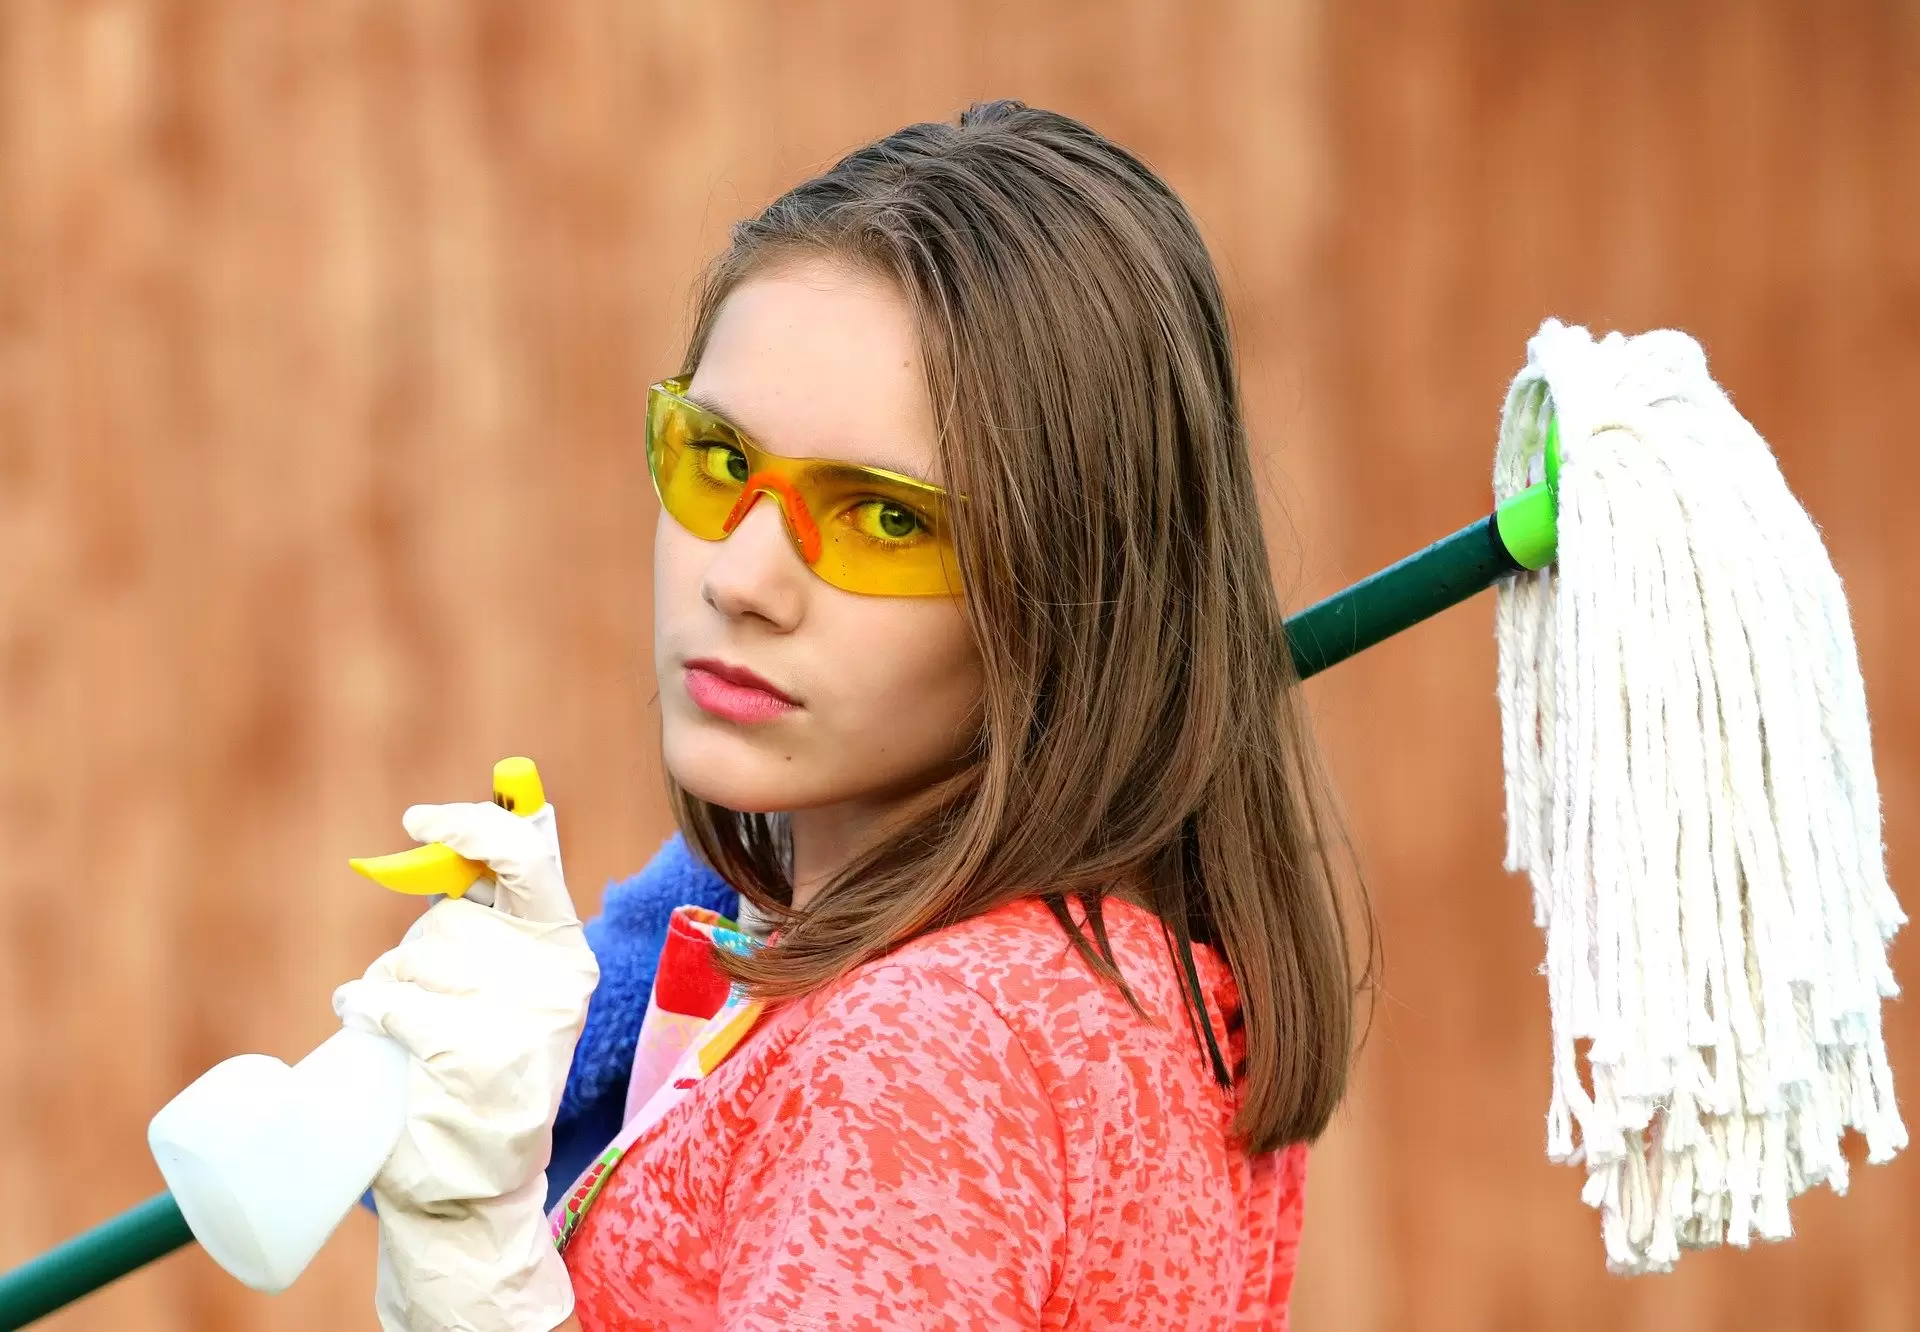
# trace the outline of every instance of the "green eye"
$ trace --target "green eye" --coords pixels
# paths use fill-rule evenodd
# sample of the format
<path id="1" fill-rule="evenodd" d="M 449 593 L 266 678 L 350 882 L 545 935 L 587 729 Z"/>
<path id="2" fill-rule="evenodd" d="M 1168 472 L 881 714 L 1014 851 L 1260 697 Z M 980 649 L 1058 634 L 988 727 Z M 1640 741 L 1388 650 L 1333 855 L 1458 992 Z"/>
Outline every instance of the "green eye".
<path id="1" fill-rule="evenodd" d="M 867 536 L 877 540 L 889 542 L 902 542 L 926 531 L 928 525 L 916 512 L 904 505 L 892 501 L 868 500 L 858 504 L 848 514 L 855 528 Z"/>
<path id="2" fill-rule="evenodd" d="M 702 472 L 711 479 L 725 484 L 742 485 L 748 479 L 750 472 L 748 461 L 740 450 L 730 445 L 716 442 L 703 442 L 695 446 L 701 453 L 700 465 Z"/>

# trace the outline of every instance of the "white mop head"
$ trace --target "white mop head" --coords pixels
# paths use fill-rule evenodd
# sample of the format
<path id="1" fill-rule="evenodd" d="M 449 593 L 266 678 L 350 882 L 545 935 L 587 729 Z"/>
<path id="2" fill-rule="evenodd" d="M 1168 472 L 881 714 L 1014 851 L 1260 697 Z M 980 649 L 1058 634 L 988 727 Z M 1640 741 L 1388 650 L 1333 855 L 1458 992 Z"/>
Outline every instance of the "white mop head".
<path id="1" fill-rule="evenodd" d="M 1499 500 L 1539 480 L 1548 418 L 1558 414 L 1560 465 L 1557 563 L 1503 583 L 1496 606 L 1508 821 L 1507 868 L 1529 871 L 1545 946 L 1554 1043 L 1547 1153 L 1589 1170 L 1583 1198 L 1599 1210 L 1610 1270 L 1667 1270 L 1687 1248 L 1789 1235 L 1788 1199 L 1821 1182 L 1845 1192 L 1844 1128 L 1864 1134 L 1869 1162 L 1885 1162 L 1906 1145 L 1882 1032 L 1881 1001 L 1897 993 L 1885 947 L 1905 919 L 1886 879 L 1864 690 L 1843 590 L 1814 524 L 1789 491 L 1768 446 L 1710 377 L 1699 344 L 1674 330 L 1601 339 L 1550 319 L 1535 336 L 1507 399 L 1494 469 Z M 1590 1082 L 1582 1082 L 1575 1048 L 1584 1039 Z"/>

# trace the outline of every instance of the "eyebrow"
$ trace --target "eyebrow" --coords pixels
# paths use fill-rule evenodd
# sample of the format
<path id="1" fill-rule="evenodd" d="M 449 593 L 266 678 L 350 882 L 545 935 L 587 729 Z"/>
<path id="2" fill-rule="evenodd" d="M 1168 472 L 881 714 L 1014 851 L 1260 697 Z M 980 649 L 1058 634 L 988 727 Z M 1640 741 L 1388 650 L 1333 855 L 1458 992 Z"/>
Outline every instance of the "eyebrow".
<path id="1" fill-rule="evenodd" d="M 709 392 L 697 393 L 689 391 L 681 395 L 685 400 L 722 419 L 724 423 L 744 434 L 750 434 L 734 420 L 733 415 L 723 402 Z"/>
<path id="2" fill-rule="evenodd" d="M 841 464 L 843 460 L 807 455 L 780 454 L 762 444 L 755 433 L 740 425 L 733 414 L 720 399 L 707 390 L 698 394 L 689 391 L 680 395 L 687 401 L 717 417 L 734 430 L 768 452 L 780 456 Z M 879 469 L 912 479 L 931 486 L 940 484 L 916 471 L 894 466 L 871 465 Z M 845 464 L 857 468 L 863 464 Z"/>

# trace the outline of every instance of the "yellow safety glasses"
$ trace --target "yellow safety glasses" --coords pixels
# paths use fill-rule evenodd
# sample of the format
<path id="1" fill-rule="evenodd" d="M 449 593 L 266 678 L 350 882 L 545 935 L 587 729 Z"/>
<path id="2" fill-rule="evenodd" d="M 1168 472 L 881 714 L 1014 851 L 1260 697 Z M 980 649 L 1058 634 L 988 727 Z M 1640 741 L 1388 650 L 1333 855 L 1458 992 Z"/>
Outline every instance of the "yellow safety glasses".
<path id="1" fill-rule="evenodd" d="M 647 429 L 648 463 L 654 486 L 665 511 L 691 534 L 712 542 L 726 539 L 764 493 L 779 503 L 792 546 L 809 568 L 830 585 L 855 593 L 890 596 L 959 596 L 962 582 L 947 524 L 947 493 L 938 486 L 886 470 L 848 462 L 778 456 L 764 450 L 721 417 L 685 399 L 686 377 L 656 383 L 649 391 Z"/>

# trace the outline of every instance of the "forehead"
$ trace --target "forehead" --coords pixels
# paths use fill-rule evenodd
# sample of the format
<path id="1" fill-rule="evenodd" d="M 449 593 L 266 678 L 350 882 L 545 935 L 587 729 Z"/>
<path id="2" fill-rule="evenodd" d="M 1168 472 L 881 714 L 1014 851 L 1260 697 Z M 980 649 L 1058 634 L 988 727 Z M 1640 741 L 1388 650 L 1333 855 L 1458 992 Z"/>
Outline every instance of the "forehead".
<path id="1" fill-rule="evenodd" d="M 936 464 L 932 415 L 923 377 L 916 329 L 906 299 L 888 280 L 822 259 L 806 259 L 751 278 L 728 296 L 718 313 L 689 390 L 689 398 L 719 413 L 770 451 L 783 455 L 836 458 L 931 478 Z"/>

